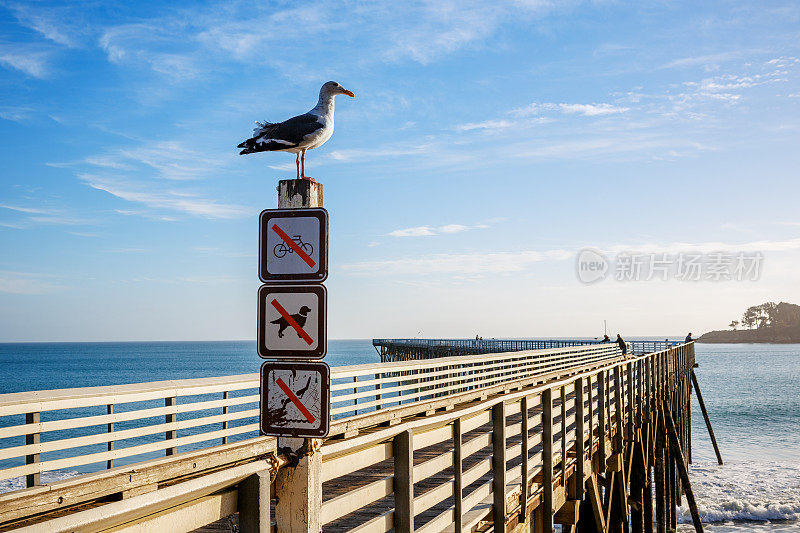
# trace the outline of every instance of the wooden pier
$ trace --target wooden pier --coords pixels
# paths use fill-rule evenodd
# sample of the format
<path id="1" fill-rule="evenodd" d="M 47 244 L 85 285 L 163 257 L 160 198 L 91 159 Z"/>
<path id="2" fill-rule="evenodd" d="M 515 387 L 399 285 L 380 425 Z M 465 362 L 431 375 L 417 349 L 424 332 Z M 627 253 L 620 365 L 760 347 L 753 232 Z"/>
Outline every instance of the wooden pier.
<path id="1" fill-rule="evenodd" d="M 525 345 L 495 350 L 485 342 L 484 352 L 439 357 L 392 357 L 393 362 L 333 368 L 331 436 L 323 441 L 309 439 L 299 455 L 278 448 L 277 439 L 255 435 L 258 375 L 0 395 L 0 480 L 25 476 L 28 487 L 0 495 L 0 531 L 44 532 L 101 531 L 192 531 L 213 524 L 213 531 L 229 531 L 233 522 L 241 532 L 292 531 L 459 531 L 548 532 L 561 523 L 563 532 L 666 532 L 676 529 L 677 505 L 685 496 L 691 509 L 694 503 L 686 471 L 691 455 L 689 407 L 694 363 L 694 344 L 640 346 L 624 358 L 616 344 L 584 342 L 532 349 Z M 78 467 L 90 473 L 43 485 L 41 473 Z M 394 344 L 394 354 L 421 348 L 401 339 Z M 388 352 L 391 340 L 375 340 L 376 346 Z M 443 347 L 450 341 L 428 341 Z"/>

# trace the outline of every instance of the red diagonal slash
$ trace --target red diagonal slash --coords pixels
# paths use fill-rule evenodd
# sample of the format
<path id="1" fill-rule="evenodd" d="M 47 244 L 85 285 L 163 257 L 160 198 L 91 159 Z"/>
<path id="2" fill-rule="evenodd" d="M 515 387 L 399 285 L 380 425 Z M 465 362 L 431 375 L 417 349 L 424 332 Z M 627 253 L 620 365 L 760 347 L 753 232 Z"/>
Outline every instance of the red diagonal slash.
<path id="1" fill-rule="evenodd" d="M 307 343 L 310 346 L 314 341 L 299 325 L 283 307 L 283 306 L 274 299 L 271 302 L 271 304 L 280 314 L 294 329 Z"/>
<path id="2" fill-rule="evenodd" d="M 305 251 L 300 248 L 297 243 L 286 234 L 277 224 L 273 224 L 272 229 L 275 233 L 303 259 L 309 266 L 309 267 L 314 268 L 316 263 Z"/>
<path id="3" fill-rule="evenodd" d="M 283 391 L 301 412 L 305 417 L 309 423 L 315 423 L 315 418 L 303 404 L 300 400 L 291 390 L 285 383 L 281 378 L 277 378 L 276 382 Z"/>

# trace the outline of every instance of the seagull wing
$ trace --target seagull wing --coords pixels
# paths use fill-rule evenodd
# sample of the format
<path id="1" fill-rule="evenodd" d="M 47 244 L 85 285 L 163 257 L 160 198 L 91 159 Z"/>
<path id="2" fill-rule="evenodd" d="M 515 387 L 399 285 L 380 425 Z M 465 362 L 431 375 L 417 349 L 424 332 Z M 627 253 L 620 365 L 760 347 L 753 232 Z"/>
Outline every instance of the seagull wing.
<path id="1" fill-rule="evenodd" d="M 263 123 L 254 136 L 237 146 L 244 149 L 239 154 L 246 154 L 265 151 L 283 150 L 296 147 L 303 141 L 305 137 L 323 127 L 317 115 L 306 113 L 275 124 Z"/>

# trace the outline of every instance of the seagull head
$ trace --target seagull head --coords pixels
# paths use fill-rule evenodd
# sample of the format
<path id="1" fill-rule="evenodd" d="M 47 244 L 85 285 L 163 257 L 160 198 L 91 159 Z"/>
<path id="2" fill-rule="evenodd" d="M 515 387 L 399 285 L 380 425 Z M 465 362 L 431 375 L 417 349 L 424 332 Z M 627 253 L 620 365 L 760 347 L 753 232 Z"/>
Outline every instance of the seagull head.
<path id="1" fill-rule="evenodd" d="M 354 98 L 354 93 L 350 91 L 345 89 L 342 85 L 334 81 L 330 81 L 325 83 L 322 87 L 320 91 L 320 95 L 334 96 L 339 94 L 343 94 Z"/>

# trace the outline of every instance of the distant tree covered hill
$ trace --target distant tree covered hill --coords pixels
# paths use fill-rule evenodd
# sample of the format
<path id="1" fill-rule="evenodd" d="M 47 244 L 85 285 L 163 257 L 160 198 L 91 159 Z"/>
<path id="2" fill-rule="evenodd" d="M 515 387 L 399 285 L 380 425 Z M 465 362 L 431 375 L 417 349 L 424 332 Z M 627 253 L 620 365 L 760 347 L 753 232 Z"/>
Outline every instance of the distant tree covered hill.
<path id="1" fill-rule="evenodd" d="M 800 343 L 800 305 L 782 302 L 777 304 L 773 302 L 767 302 L 763 304 L 750 307 L 743 314 L 741 320 L 735 320 L 730 323 L 730 330 L 724 330 L 708 332 L 698 338 L 698 342 L 717 343 Z M 745 329 L 738 329 L 740 325 Z"/>

